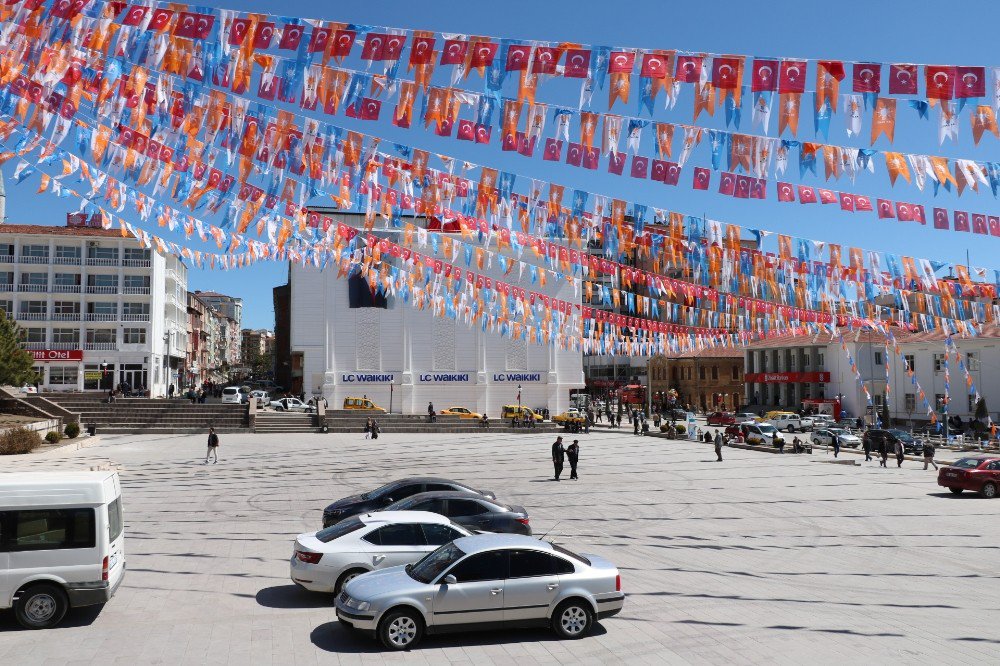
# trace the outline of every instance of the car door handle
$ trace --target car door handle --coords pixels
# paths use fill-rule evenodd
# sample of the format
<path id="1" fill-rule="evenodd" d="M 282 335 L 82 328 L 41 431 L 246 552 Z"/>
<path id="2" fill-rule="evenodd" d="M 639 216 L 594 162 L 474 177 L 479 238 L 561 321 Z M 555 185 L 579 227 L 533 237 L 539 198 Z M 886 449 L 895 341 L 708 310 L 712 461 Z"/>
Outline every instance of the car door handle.
<path id="1" fill-rule="evenodd" d="M 491 594 L 495 596 L 503 591 L 503 588 L 494 588 L 490 590 Z"/>
<path id="2" fill-rule="evenodd" d="M 378 556 L 373 556 L 372 561 L 373 559 L 373 564 L 377 564 L 376 565 L 380 563 L 385 559 L 385 555 L 376 555 Z"/>
<path id="3" fill-rule="evenodd" d="M 547 585 L 547 589 L 551 591 L 559 587 L 559 583 L 551 583 Z"/>

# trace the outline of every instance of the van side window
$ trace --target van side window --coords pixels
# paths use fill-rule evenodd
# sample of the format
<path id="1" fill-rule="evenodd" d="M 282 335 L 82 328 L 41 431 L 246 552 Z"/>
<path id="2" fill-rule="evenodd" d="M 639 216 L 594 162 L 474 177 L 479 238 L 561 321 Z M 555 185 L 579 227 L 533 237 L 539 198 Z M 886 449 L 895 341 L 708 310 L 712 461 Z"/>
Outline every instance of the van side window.
<path id="1" fill-rule="evenodd" d="M 109 543 L 113 542 L 121 535 L 123 528 L 123 521 L 121 505 L 121 499 L 120 497 L 108 504 L 108 515 Z"/>
<path id="2" fill-rule="evenodd" d="M 15 510 L 6 512 L 5 533 L 2 550 L 13 551 L 47 550 L 85 548 L 94 548 L 96 544 L 95 511 L 91 508 L 78 508 L 76 509 L 42 510 Z"/>

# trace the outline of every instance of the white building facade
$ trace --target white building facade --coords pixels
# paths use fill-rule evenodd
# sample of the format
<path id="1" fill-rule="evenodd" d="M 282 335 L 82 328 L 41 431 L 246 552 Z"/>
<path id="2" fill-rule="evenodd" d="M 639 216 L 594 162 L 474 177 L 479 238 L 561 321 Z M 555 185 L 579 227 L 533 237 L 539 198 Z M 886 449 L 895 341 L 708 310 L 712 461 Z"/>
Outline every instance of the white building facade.
<path id="1" fill-rule="evenodd" d="M 152 396 L 165 395 L 170 384 L 180 386 L 187 346 L 186 266 L 174 256 L 165 257 L 141 246 L 135 238 L 123 238 L 119 232 L 90 227 L 63 227 L 32 225 L 0 225 L 0 309 L 14 317 L 24 334 L 24 346 L 35 356 L 41 390 L 64 391 L 105 391 L 124 382 L 134 389 L 147 388 Z"/>
<path id="2" fill-rule="evenodd" d="M 402 413 L 425 413 L 430 402 L 437 412 L 452 406 L 461 406 L 497 418 L 503 405 L 517 404 L 520 386 L 520 404 L 557 413 L 570 407 L 570 390 L 583 388 L 582 353 L 503 337 L 462 321 L 433 316 L 429 310 L 418 310 L 398 298 L 374 299 L 375 306 L 360 306 L 367 288 L 363 280 L 338 279 L 336 269 L 320 269 L 292 264 L 289 277 L 291 285 L 291 353 L 301 355 L 303 392 L 307 395 L 324 395 L 333 409 L 341 407 L 345 398 L 366 396 L 383 408 Z M 531 289 L 579 305 L 580 297 L 567 282 L 551 280 L 545 288 L 535 284 Z M 503 272 L 496 268 L 478 272 L 504 280 Z"/>

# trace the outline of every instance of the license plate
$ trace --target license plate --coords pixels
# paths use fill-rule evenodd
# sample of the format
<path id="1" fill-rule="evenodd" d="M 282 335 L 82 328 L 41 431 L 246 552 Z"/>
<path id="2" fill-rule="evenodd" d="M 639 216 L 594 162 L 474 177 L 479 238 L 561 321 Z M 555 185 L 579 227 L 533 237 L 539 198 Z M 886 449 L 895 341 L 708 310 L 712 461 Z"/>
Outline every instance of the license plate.
<path id="1" fill-rule="evenodd" d="M 116 554 L 112 554 L 109 559 L 109 570 L 114 568 L 115 567 L 117 563 L 118 557 Z"/>
<path id="2" fill-rule="evenodd" d="M 953 472 L 947 472 L 945 475 L 945 476 L 950 477 L 956 477 L 958 476 L 957 473 Z"/>

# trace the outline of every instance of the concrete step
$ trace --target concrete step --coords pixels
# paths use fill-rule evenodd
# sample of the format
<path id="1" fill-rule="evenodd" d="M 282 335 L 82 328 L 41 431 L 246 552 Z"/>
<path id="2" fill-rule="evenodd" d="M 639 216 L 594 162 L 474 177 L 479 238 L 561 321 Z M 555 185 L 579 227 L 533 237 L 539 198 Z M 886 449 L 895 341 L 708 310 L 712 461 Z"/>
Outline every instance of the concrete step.
<path id="1" fill-rule="evenodd" d="M 170 435 L 177 434 L 181 435 L 200 434 L 205 434 L 207 437 L 207 427 L 201 428 L 145 427 L 141 428 L 125 427 L 116 427 L 106 426 L 97 428 L 97 435 L 116 435 L 139 434 L 147 435 L 151 434 L 164 435 Z M 215 427 L 217 434 L 246 434 L 250 432 L 246 427 Z"/>

